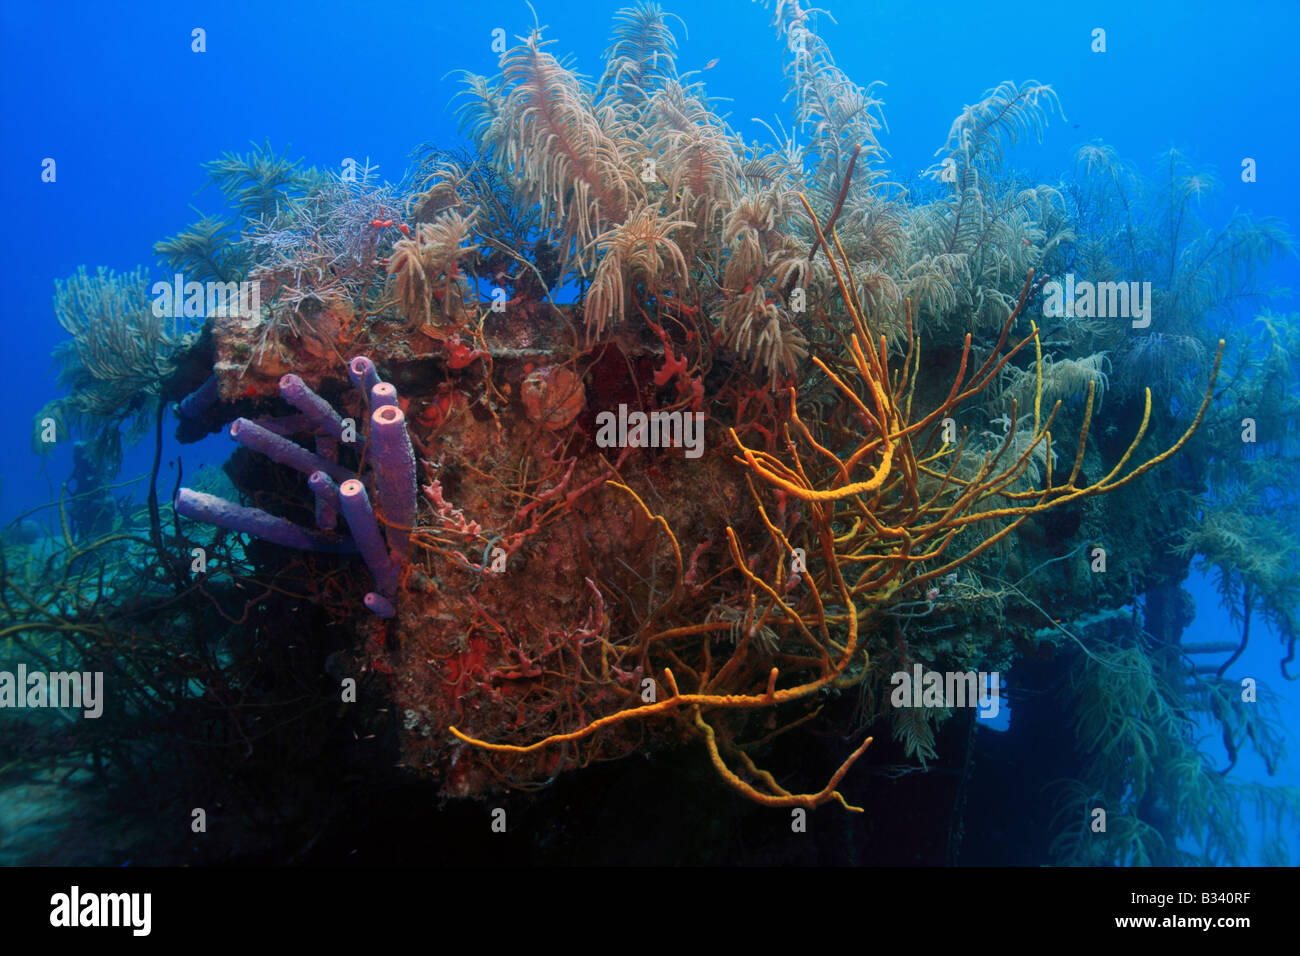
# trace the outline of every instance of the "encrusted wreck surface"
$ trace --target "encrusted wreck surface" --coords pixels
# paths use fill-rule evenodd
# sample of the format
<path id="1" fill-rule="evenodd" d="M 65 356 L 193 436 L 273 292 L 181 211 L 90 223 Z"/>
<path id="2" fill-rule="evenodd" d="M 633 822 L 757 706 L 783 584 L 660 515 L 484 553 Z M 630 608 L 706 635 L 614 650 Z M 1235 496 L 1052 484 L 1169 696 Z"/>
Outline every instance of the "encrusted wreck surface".
<path id="1" fill-rule="evenodd" d="M 477 739 L 524 744 L 583 727 L 592 720 L 646 700 L 657 688 L 637 661 L 636 643 L 670 602 L 706 605 L 701 584 L 728 563 L 726 528 L 747 510 L 744 471 L 732 460 L 725 426 L 711 418 L 695 451 L 684 447 L 599 447 L 597 414 L 625 409 L 694 414 L 673 383 L 654 384 L 665 364 L 664 345 L 647 329 L 630 326 L 585 352 L 573 349 L 568 316 L 548 304 L 532 303 L 486 318 L 476 349 L 439 330 L 376 325 L 361 348 L 396 387 L 416 452 L 422 502 L 412 562 L 403 574 L 393 620 L 359 618 L 367 636 L 357 653 L 357 671 L 384 674 L 393 695 L 406 764 L 439 777 L 447 794 L 465 797 L 507 785 L 532 786 L 589 759 L 618 756 L 646 743 L 647 734 L 678 734 L 662 727 L 627 727 L 579 744 L 553 746 L 523 755 L 486 754 L 449 735 L 450 725 Z M 204 415 L 209 426 L 241 414 L 273 415 L 284 411 L 277 384 L 289 366 L 256 340 L 260 325 L 233 316 L 214 322 L 213 343 L 222 402 Z M 292 370 L 354 421 L 365 422 L 366 408 L 333 350 L 310 347 L 318 333 L 304 328 L 301 338 L 280 343 L 295 356 Z M 348 325 L 337 308 L 321 308 L 314 323 L 336 338 Z M 676 532 L 681 556 L 661 526 L 622 485 L 634 492 Z M 729 626 L 717 640 L 735 642 Z"/>
<path id="2" fill-rule="evenodd" d="M 407 763 L 458 797 L 542 785 L 570 768 L 689 738 L 728 787 L 767 807 L 851 806 L 837 787 L 874 738 L 886 730 L 908 761 L 934 758 L 935 732 L 953 713 L 942 701 L 893 706 L 889 675 L 919 667 L 952 672 L 1000 671 L 1041 644 L 1044 624 L 1129 601 L 1151 577 L 1138 548 L 1114 549 L 1104 577 L 1069 559 L 1109 526 L 1168 523 L 1155 509 L 1135 508 L 1144 476 L 1179 452 L 1203 424 L 1222 354 L 1205 351 L 1179 403 L 1192 415 L 1152 417 L 1149 394 L 1128 390 L 1129 427 L 1093 428 L 1111 367 L 1093 332 L 1061 328 L 1042 336 L 1032 317 L 1049 276 L 1064 271 L 1073 234 L 1055 187 L 1023 190 L 996 176 L 1003 145 L 1042 129 L 1057 103 L 1049 86 L 1003 83 L 956 118 L 945 147 L 940 197 L 917 204 L 887 188 L 875 98 L 840 72 L 798 4 L 778 4 L 776 25 L 813 43 L 791 47 L 787 73 L 807 145 L 797 153 L 745 145 L 672 62 L 672 37 L 657 7 L 630 13 L 619 33 L 653 38 L 650 63 L 611 50 L 606 72 L 594 89 L 548 52 L 539 27 L 502 54 L 497 78 L 468 77 L 461 117 L 475 144 L 473 156 L 428 149 L 406 192 L 362 178 L 303 185 L 305 197 L 243 232 L 267 314 L 215 320 L 210 343 L 220 402 L 187 429 L 279 414 L 281 377 L 292 372 L 357 428 L 341 447 L 351 530 L 366 561 L 295 556 L 320 571 L 316 600 L 352 633 L 353 672 L 384 679 Z M 813 722 L 839 696 L 857 700 L 857 726 L 840 728 L 843 762 L 822 788 L 759 766 L 773 739 Z M 301 524 L 310 497 L 303 481 L 244 458 L 231 471 L 245 497 Z M 363 396 L 342 374 L 354 356 L 378 367 Z M 308 434 L 331 450 L 336 410 Z M 859 103 L 846 117 L 825 116 L 825 102 Z M 321 462 L 280 446 L 280 461 Z"/>

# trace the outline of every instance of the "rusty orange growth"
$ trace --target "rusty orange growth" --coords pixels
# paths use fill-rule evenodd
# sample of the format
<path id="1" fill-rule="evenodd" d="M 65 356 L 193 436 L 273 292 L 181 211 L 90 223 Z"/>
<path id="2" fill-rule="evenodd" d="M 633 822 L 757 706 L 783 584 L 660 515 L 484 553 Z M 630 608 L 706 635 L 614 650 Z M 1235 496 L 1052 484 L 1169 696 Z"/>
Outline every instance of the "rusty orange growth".
<path id="1" fill-rule="evenodd" d="M 891 372 L 885 337 L 871 335 L 848 275 L 848 261 L 833 230 L 829 241 L 805 199 L 820 247 L 826 248 L 851 330 L 843 339 L 848 363 L 840 367 L 814 356 L 856 428 L 810 426 L 799 414 L 797 393 L 788 388 L 789 422 L 778 429 L 785 455 L 748 447 L 734 428 L 729 432 L 738 452 L 734 459 L 747 473 L 757 523 L 767 532 L 763 552 L 745 554 L 734 523 L 725 529 L 737 596 L 749 605 L 743 612 L 732 608 L 730 621 L 705 617 L 683 582 L 682 548 L 665 517 L 654 514 L 629 486 L 612 481 L 668 539 L 675 567 L 673 590 L 628 639 L 604 646 L 607 666 L 659 675 L 668 695 L 646 702 L 628 692 L 623 708 L 528 744 L 495 743 L 449 728 L 456 739 L 492 754 L 528 754 L 553 746 L 566 747 L 629 724 L 668 719 L 701 738 L 718 773 L 728 785 L 763 806 L 811 808 L 834 801 L 853 811 L 836 788 L 872 739 L 857 746 L 820 792 L 794 794 L 753 763 L 748 751 L 816 716 L 818 694 L 862 682 L 869 666 L 862 630 L 905 589 L 917 589 L 975 559 L 1032 515 L 1122 487 L 1176 454 L 1202 423 L 1220 367 L 1222 340 L 1206 394 L 1192 423 L 1173 445 L 1125 472 L 1146 432 L 1152 407 L 1149 389 L 1142 424 L 1120 462 L 1100 480 L 1080 487 L 1078 479 L 1093 409 L 1093 387 L 1090 383 L 1074 464 L 1065 483 L 1052 483 L 1050 428 L 1062 403 L 1042 415 L 1042 347 L 1037 328 L 1008 348 L 1008 339 L 1034 285 L 1031 271 L 991 353 L 971 372 L 971 335 L 965 337 L 957 375 L 943 400 L 925 415 L 912 410 L 921 358 L 908 303 L 905 348 L 900 369 Z M 1010 455 L 1015 423 L 999 447 L 962 468 L 966 436 L 953 444 L 941 438 L 941 422 L 990 387 L 1006 364 L 1032 341 L 1037 356 L 1033 430 L 1023 451 Z M 798 550 L 784 529 L 785 501 L 791 497 L 806 503 L 805 566 L 799 573 L 788 561 Z M 709 641 L 720 630 L 739 627 L 740 638 L 726 660 L 716 660 Z M 736 742 L 752 712 L 766 712 L 770 734 L 744 744 Z M 1047 451 L 1044 486 L 1022 488 L 1036 448 Z M 960 532 L 979 523 L 998 526 L 982 538 L 956 547 Z M 795 704 L 805 712 L 776 728 L 775 709 Z M 761 634 L 780 630 L 780 639 L 761 653 Z M 780 513 L 774 522 L 764 505 L 765 496 L 776 496 Z M 783 674 L 790 684 L 776 688 Z"/>
<path id="2" fill-rule="evenodd" d="M 494 743 L 469 736 L 453 726 L 448 729 L 457 739 L 490 752 L 505 754 L 529 754 L 551 746 L 578 742 L 625 723 L 685 712 L 691 725 L 704 737 L 711 759 L 724 781 L 751 799 L 769 806 L 811 808 L 833 800 L 854 811 L 835 787 L 871 741 L 869 737 L 855 750 L 818 794 L 795 794 L 780 786 L 769 774 L 756 768 L 746 753 L 724 733 L 722 741 L 703 713 L 766 709 L 809 698 L 844 674 L 857 652 L 857 622 L 850 622 L 848 639 L 833 661 L 825 651 L 828 645 L 807 632 L 819 656 L 792 659 L 801 673 L 811 661 L 818 673 L 800 684 L 777 690 L 778 668 L 772 667 L 762 676 L 761 693 L 728 692 L 742 668 L 731 666 L 736 656 L 714 674 L 708 664 L 701 671 L 680 663 L 698 689 L 682 693 L 672 667 L 664 667 L 662 681 L 668 696 L 598 718 L 571 732 L 554 734 L 528 745 Z M 672 547 L 676 568 L 673 592 L 660 611 L 668 610 L 682 595 L 683 564 L 679 542 L 664 518 L 652 512 L 630 487 L 611 481 L 609 485 L 628 494 L 645 516 L 662 529 Z M 626 649 L 624 657 L 632 660 L 646 653 L 650 646 L 689 636 L 708 635 L 709 627 L 671 627 L 651 634 Z M 735 758 L 765 789 L 745 781 L 728 767 L 722 751 Z M 727 529 L 734 556 L 739 554 L 734 529 Z M 799 623 L 799 616 L 787 608 L 782 618 Z M 841 600 L 848 600 L 847 586 L 841 581 Z M 764 582 L 758 582 L 773 597 L 776 593 Z M 771 608 L 759 620 L 760 627 L 770 614 Z M 819 630 L 829 639 L 824 624 Z"/>
<path id="3" fill-rule="evenodd" d="M 1151 393 L 1146 389 L 1144 414 L 1137 433 L 1117 464 L 1102 479 L 1081 487 L 1078 480 L 1093 411 L 1094 384 L 1090 382 L 1073 466 L 1064 484 L 1052 484 L 1051 426 L 1062 404 L 1058 399 L 1044 420 L 1042 412 L 1042 351 L 1037 327 L 1003 354 L 1012 326 L 1023 310 L 1034 280 L 1031 270 L 1017 303 L 1003 324 L 996 348 L 968 378 L 971 337 L 966 335 L 959 370 L 946 399 L 925 415 L 912 419 L 911 410 L 920 358 L 908 302 L 906 355 L 902 372 L 891 379 L 884 336 L 879 337 L 879 352 L 863 346 L 872 339 L 855 295 L 846 281 L 847 261 L 834 235 L 831 265 L 854 330 L 849 339 L 852 376 L 839 375 L 819 358 L 813 358 L 845 400 L 857 408 L 872 426 L 855 447 L 832 453 L 800 419 L 794 394 L 790 393 L 790 414 L 799 442 L 784 431 L 788 462 L 746 445 L 732 432 L 741 463 L 762 482 L 812 504 L 817 520 L 848 529 L 823 554 L 829 566 L 859 566 L 851 589 L 857 614 L 890 601 L 901 586 L 916 587 L 954 571 L 1011 533 L 1028 517 L 1071 502 L 1119 489 L 1176 454 L 1203 422 L 1220 366 L 1224 344 L 1220 339 L 1211 378 L 1193 421 L 1174 445 L 1125 472 L 1150 423 Z M 1009 458 L 1017 417 L 1013 402 L 1012 425 L 999 449 L 985 456 L 973 475 L 956 474 L 967 439 L 933 450 L 943 418 L 955 415 L 964 403 L 987 389 L 1008 361 L 1032 341 L 1036 350 L 1033 430 L 1023 451 Z M 1007 522 L 973 547 L 954 555 L 948 551 L 956 535 L 968 526 L 999 521 Z M 1046 452 L 1043 487 L 1014 491 L 1012 485 L 1024 478 L 1039 446 Z M 826 248 L 817 218 L 805 200 L 804 204 Z"/>

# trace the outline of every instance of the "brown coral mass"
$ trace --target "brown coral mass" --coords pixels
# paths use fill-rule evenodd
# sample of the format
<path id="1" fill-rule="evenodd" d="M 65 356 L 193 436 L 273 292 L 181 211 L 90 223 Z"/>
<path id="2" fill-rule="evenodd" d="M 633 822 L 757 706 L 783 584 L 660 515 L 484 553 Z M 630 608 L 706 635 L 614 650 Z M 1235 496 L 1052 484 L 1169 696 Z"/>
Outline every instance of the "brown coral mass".
<path id="1" fill-rule="evenodd" d="M 560 429 L 574 421 L 586 408 L 585 390 L 581 379 L 566 367 L 543 367 L 528 374 L 521 386 L 521 400 L 530 419 L 550 429 Z"/>

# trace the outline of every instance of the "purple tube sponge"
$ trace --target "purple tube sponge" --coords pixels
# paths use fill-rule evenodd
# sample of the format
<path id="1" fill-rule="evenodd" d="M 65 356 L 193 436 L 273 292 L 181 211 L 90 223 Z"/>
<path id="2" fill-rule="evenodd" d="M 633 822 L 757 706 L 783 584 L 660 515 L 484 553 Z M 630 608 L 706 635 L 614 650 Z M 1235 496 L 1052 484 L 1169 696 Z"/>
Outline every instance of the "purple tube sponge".
<path id="1" fill-rule="evenodd" d="M 316 471 L 309 476 L 308 483 L 309 487 L 318 497 L 323 499 L 334 508 L 339 508 L 338 486 L 327 474 L 321 471 Z"/>
<path id="2" fill-rule="evenodd" d="M 300 433 L 312 431 L 314 426 L 306 416 L 301 414 L 295 414 L 277 417 L 253 419 L 254 423 L 267 430 L 286 437 Z"/>
<path id="3" fill-rule="evenodd" d="M 214 372 L 207 379 L 200 387 L 182 399 L 178 405 L 178 414 L 185 419 L 193 419 L 197 417 L 215 402 L 219 396 L 218 380 Z"/>
<path id="4" fill-rule="evenodd" d="M 174 507 L 179 515 L 259 538 L 277 544 L 298 549 L 350 554 L 354 549 L 350 542 L 336 542 L 317 536 L 293 523 L 256 508 L 241 506 L 216 496 L 180 487 L 174 501 Z"/>
<path id="5" fill-rule="evenodd" d="M 332 499 L 327 499 L 318 494 L 315 500 L 315 511 L 317 526 L 323 529 L 334 529 L 337 523 L 337 495 L 336 488 Z M 317 435 L 315 441 L 316 453 L 327 460 L 334 463 L 338 463 L 338 440 L 324 435 Z"/>
<path id="6" fill-rule="evenodd" d="M 397 568 L 391 560 L 379 531 L 378 524 L 362 481 L 350 478 L 341 484 L 338 491 L 340 509 L 350 529 L 362 556 L 372 573 L 379 591 L 388 596 L 395 595 L 397 587 Z"/>
<path id="7" fill-rule="evenodd" d="M 315 496 L 315 514 L 318 527 L 331 531 L 336 525 L 339 506 L 338 486 L 328 475 L 321 471 L 316 471 L 309 476 L 308 484 Z"/>
<path id="8" fill-rule="evenodd" d="M 366 356 L 357 356 L 350 361 L 348 367 L 349 376 L 354 386 L 358 388 L 368 402 L 372 388 L 381 381 L 372 361 Z"/>
<path id="9" fill-rule="evenodd" d="M 388 382 L 379 382 L 370 390 L 370 409 L 378 409 L 386 405 L 399 406 L 398 394 L 395 386 Z"/>
<path id="10" fill-rule="evenodd" d="M 413 447 L 407 430 L 403 412 L 397 406 L 386 405 L 372 411 L 370 441 L 372 447 L 377 501 L 389 547 L 395 559 L 404 560 L 410 549 L 410 532 L 416 517 L 416 468 Z"/>
<path id="11" fill-rule="evenodd" d="M 247 447 L 264 455 L 272 460 L 309 475 L 319 469 L 337 481 L 345 481 L 353 476 L 350 471 L 313 453 L 282 436 L 245 418 L 238 418 L 230 426 L 230 436 Z"/>
<path id="12" fill-rule="evenodd" d="M 386 619 L 394 617 L 396 611 L 394 605 L 382 595 L 375 592 L 368 592 L 363 599 L 364 606 L 378 617 Z"/>
<path id="13" fill-rule="evenodd" d="M 279 382 L 279 390 L 284 399 L 304 414 L 320 434 L 337 440 L 341 438 L 344 428 L 343 420 L 331 406 L 307 385 L 298 375 L 290 373 L 282 376 Z"/>
<path id="14" fill-rule="evenodd" d="M 375 589 L 365 597 L 366 607 L 381 617 L 393 617 L 401 569 L 409 553 L 411 529 L 416 517 L 416 472 L 414 451 L 394 386 L 381 381 L 371 359 L 359 355 L 348 362 L 348 374 L 372 410 L 365 461 L 369 463 L 375 508 L 362 481 L 337 461 L 345 420 L 295 374 L 284 375 L 279 383 L 282 397 L 297 410 L 296 414 L 257 422 L 241 418 L 230 424 L 231 437 L 275 462 L 305 473 L 315 500 L 317 525 L 332 530 L 341 512 L 353 537 L 340 542 L 254 508 L 243 507 L 203 493 L 181 488 L 175 503 L 178 514 L 295 548 L 342 553 L 360 552 L 375 580 Z M 291 435 L 314 435 L 316 454 L 292 441 Z M 215 391 L 215 378 L 183 403 L 193 411 L 205 389 Z"/>

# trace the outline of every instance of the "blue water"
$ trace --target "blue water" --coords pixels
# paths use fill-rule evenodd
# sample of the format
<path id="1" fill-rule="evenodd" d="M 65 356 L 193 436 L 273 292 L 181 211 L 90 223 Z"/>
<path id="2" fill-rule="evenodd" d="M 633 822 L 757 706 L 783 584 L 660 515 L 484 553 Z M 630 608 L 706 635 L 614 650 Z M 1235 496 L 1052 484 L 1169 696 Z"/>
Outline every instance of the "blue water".
<path id="1" fill-rule="evenodd" d="M 48 356 L 64 335 L 50 309 L 52 282 L 84 264 L 124 270 L 148 263 L 157 279 L 169 275 L 152 254 L 152 243 L 223 207 L 215 189 L 205 189 L 200 163 L 264 140 L 312 164 L 336 169 L 345 156 L 370 160 L 387 179 L 400 179 L 410 150 L 424 140 L 448 147 L 460 141 L 449 103 L 459 88 L 452 69 L 495 73 L 490 31 L 524 34 L 533 18 L 523 2 L 261 2 L 118 4 L 48 2 L 4 5 L 0 13 L 0 166 L 6 224 L 0 233 L 5 282 L 0 317 L 7 374 L 0 377 L 3 494 L 0 522 L 54 497 L 71 464 L 67 451 L 54 451 L 45 466 L 28 449 L 31 417 L 55 392 Z M 1221 218 L 1236 208 L 1282 218 L 1294 232 L 1300 228 L 1299 71 L 1293 68 L 1300 4 L 1279 1 L 1225 7 L 1215 2 L 1093 3 L 1085 10 L 1039 3 L 826 2 L 839 24 L 822 28 L 841 68 L 860 82 L 881 79 L 888 131 L 881 134 L 895 180 L 904 183 L 932 162 L 957 111 L 1000 81 L 1034 79 L 1054 85 L 1066 118 L 1053 117 L 1043 144 L 1018 148 L 1012 162 L 1048 183 L 1070 174 L 1076 147 L 1099 137 L 1147 169 L 1158 152 L 1175 145 L 1221 181 L 1214 207 Z M 789 122 L 771 13 L 750 2 L 665 4 L 685 18 L 690 38 L 680 36 L 679 70 L 705 67 L 709 91 L 746 137 L 767 138 L 751 117 Z M 562 51 L 575 51 L 577 70 L 596 74 L 615 3 L 537 3 L 539 18 Z M 1286 695 L 1285 721 L 1300 726 L 1300 695 L 1278 675 L 1279 640 L 1257 626 L 1250 649 L 1230 674 L 1258 676 Z M 1228 629 L 1212 587 L 1193 576 L 1199 615 L 1184 640 L 1222 640 Z M 223 458 L 229 443 L 219 436 L 183 450 L 187 471 Z M 1300 289 L 1300 265 L 1293 258 L 1272 267 L 1271 282 Z M 129 454 L 121 473 L 130 477 L 148 469 L 149 443 Z M 1238 175 L 1243 156 L 1258 161 L 1258 182 L 1245 184 Z M 1245 753 L 1237 771 L 1245 778 L 1265 776 L 1257 761 Z M 191 29 L 206 29 L 207 53 L 191 53 Z M 1106 29 L 1108 52 L 1090 52 L 1091 30 Z M 41 183 L 41 161 L 57 160 L 57 183 Z M 1273 781 L 1300 784 L 1293 759 Z M 164 458 L 179 454 L 169 439 Z M 1298 309 L 1293 297 L 1277 308 Z"/>

